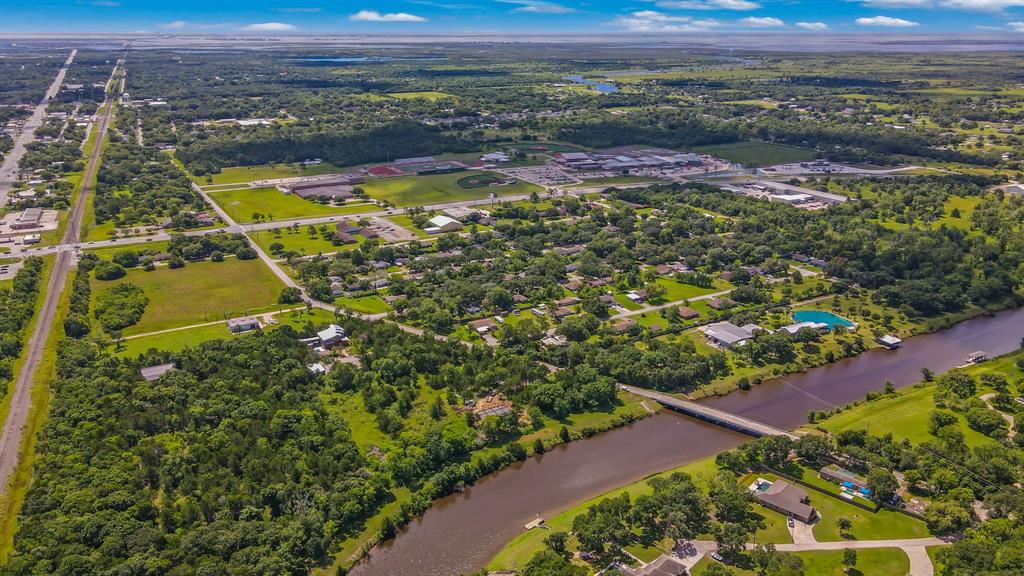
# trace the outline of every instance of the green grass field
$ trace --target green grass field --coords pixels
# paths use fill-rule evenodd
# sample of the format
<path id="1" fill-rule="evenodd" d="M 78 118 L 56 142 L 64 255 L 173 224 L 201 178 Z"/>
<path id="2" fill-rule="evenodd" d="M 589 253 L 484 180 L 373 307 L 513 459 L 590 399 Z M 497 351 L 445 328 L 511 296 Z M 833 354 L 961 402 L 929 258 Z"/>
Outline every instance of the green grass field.
<path id="1" fill-rule="evenodd" d="M 353 298 L 337 298 L 333 303 L 355 311 L 370 314 L 376 314 L 390 312 L 390 306 L 378 296 L 372 295 Z"/>
<path id="2" fill-rule="evenodd" d="M 212 184 L 216 185 L 248 183 L 252 181 L 317 175 L 342 171 L 341 167 L 327 163 L 311 166 L 304 166 L 298 163 L 290 164 L 281 163 L 272 165 L 250 166 L 230 167 L 222 169 L 219 173 L 212 175 Z M 190 175 L 193 181 L 202 186 L 207 186 L 211 184 L 205 176 Z M 184 168 L 179 162 L 179 167 Z"/>
<path id="3" fill-rule="evenodd" d="M 134 338 L 125 339 L 116 354 L 125 357 L 134 357 L 151 349 L 176 352 L 191 346 L 193 347 L 203 342 L 217 339 L 243 337 L 248 333 L 232 334 L 223 322 L 214 324 L 150 335 L 144 335 Z M 317 308 L 308 311 L 303 309 L 285 312 L 274 316 L 274 320 L 281 325 L 288 325 L 300 330 L 308 322 L 312 322 L 319 327 L 333 321 L 333 313 Z"/>
<path id="4" fill-rule="evenodd" d="M 250 223 L 255 221 L 253 217 L 255 213 L 259 213 L 269 220 L 284 220 L 307 217 L 329 216 L 370 212 L 380 210 L 377 206 L 371 203 L 352 202 L 342 206 L 324 205 L 289 194 L 285 194 L 273 187 L 259 187 L 213 192 L 209 196 L 234 220 L 239 223 Z"/>
<path id="5" fill-rule="evenodd" d="M 250 237 L 267 253 L 276 258 L 270 251 L 270 245 L 277 243 L 284 245 L 284 251 L 293 251 L 306 255 L 321 253 L 332 253 L 357 248 L 362 241 L 362 237 L 355 237 L 359 242 L 352 244 L 335 246 L 332 241 L 325 239 L 319 231 L 319 226 L 327 226 L 329 233 L 333 234 L 335 229 L 333 223 L 316 226 L 317 232 L 312 237 L 308 232 L 308 226 L 301 226 L 295 231 L 288 227 L 284 227 L 274 230 L 264 230 L 250 233 Z"/>
<path id="6" fill-rule="evenodd" d="M 388 202 L 396 206 L 418 206 L 486 198 L 492 193 L 501 196 L 528 194 L 534 192 L 544 192 L 542 187 L 523 181 L 504 186 L 464 189 L 457 185 L 457 181 L 468 176 L 478 176 L 491 174 L 487 172 L 470 171 L 424 176 L 404 176 L 369 180 L 362 186 L 367 194 L 376 199 Z"/>
<path id="7" fill-rule="evenodd" d="M 184 268 L 173 270 L 163 266 L 149 273 L 140 269 L 131 269 L 124 278 L 108 282 L 91 279 L 93 303 L 100 292 L 122 282 L 129 282 L 142 288 L 150 301 L 139 323 L 124 330 L 126 336 L 215 321 L 255 312 L 277 309 L 276 301 L 284 285 L 261 261 L 228 259 L 223 262 L 204 262 L 188 263 Z"/>
<path id="8" fill-rule="evenodd" d="M 902 576 L 908 573 L 910 566 L 909 558 L 900 548 L 877 548 L 857 550 L 857 565 L 847 573 L 842 564 L 842 551 L 816 551 L 795 553 L 803 560 L 804 566 L 803 573 L 809 576 Z M 695 565 L 692 572 L 692 576 L 702 576 L 715 561 L 709 557 L 705 557 Z M 755 572 L 734 567 L 730 567 L 737 576 L 755 576 Z"/>
<path id="9" fill-rule="evenodd" d="M 815 151 L 761 142 L 749 141 L 743 142 L 694 147 L 693 151 L 710 155 L 753 167 L 812 160 L 815 156 Z"/>

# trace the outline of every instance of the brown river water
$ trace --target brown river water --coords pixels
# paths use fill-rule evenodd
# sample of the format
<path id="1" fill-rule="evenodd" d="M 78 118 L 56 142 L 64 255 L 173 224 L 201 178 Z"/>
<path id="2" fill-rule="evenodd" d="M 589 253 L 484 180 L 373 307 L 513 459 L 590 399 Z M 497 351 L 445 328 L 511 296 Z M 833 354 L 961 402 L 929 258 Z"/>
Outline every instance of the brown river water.
<path id="1" fill-rule="evenodd" d="M 352 576 L 451 576 L 479 570 L 535 516 L 547 517 L 611 489 L 739 445 L 750 438 L 667 410 L 637 423 L 565 445 L 484 478 L 464 492 L 438 500 L 422 517 L 412 522 L 397 538 L 373 549 L 364 562 L 351 571 Z M 907 339 L 899 351 L 873 349 L 858 356 L 760 385 L 751 390 L 707 400 L 708 404 L 779 427 L 792 428 L 805 424 L 807 411 L 862 398 L 869 391 L 881 389 L 887 379 L 900 388 L 920 381 L 922 366 L 938 374 L 963 363 L 969 353 L 982 349 L 991 357 L 1017 350 L 1024 335 L 1024 308 L 963 322 L 946 330 Z"/>

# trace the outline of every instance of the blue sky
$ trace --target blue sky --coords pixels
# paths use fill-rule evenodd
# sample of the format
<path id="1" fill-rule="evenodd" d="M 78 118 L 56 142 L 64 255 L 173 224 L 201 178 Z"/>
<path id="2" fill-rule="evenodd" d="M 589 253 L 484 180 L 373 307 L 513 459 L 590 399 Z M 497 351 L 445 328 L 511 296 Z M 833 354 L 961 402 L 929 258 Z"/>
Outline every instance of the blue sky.
<path id="1" fill-rule="evenodd" d="M 1000 32 L 1024 35 L 1024 0 L 335 0 L 331 1 L 303 0 L 0 0 L 0 31 L 16 32 L 313 33 L 481 33 L 524 32 L 697 34 L 707 32 L 730 33 L 752 31 L 910 33 L 955 32 L 959 33 Z"/>

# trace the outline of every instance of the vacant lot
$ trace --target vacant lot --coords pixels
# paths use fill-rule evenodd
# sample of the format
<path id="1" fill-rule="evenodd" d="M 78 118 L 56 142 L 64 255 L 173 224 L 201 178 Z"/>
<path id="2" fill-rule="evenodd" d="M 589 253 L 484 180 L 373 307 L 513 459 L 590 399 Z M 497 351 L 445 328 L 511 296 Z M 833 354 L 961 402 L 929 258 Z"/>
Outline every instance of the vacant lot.
<path id="1" fill-rule="evenodd" d="M 260 187 L 258 188 L 247 188 L 225 191 L 211 192 L 210 197 L 238 223 L 250 223 L 255 221 L 254 216 L 257 212 L 268 220 L 283 220 L 306 217 L 328 216 L 344 214 L 353 214 L 377 210 L 377 206 L 367 203 L 353 203 L 342 206 L 324 205 L 289 194 L 285 194 L 273 187 Z"/>
<path id="2" fill-rule="evenodd" d="M 209 262 L 190 263 L 180 270 L 160 267 L 150 273 L 139 269 L 131 270 L 124 278 L 113 281 L 92 280 L 92 295 L 94 303 L 99 293 L 123 282 L 129 282 L 143 289 L 149 301 L 140 323 L 123 330 L 125 336 L 214 321 L 243 315 L 259 310 L 265 311 L 276 308 L 277 297 L 284 286 L 260 260 L 238 260 L 232 258 L 219 263 Z"/>
<path id="3" fill-rule="evenodd" d="M 380 179 L 368 181 L 363 187 L 369 196 L 399 206 L 416 206 L 487 198 L 492 193 L 501 196 L 525 194 L 544 191 L 541 187 L 530 183 L 519 181 L 510 185 L 469 189 L 462 188 L 456 183 L 461 179 L 471 176 L 487 176 L 502 177 L 493 173 L 472 171 L 447 174 L 420 176 L 406 176 Z"/>
<path id="4" fill-rule="evenodd" d="M 752 167 L 813 160 L 815 156 L 813 151 L 791 147 L 752 141 L 698 147 L 694 148 L 695 152 L 711 155 Z"/>

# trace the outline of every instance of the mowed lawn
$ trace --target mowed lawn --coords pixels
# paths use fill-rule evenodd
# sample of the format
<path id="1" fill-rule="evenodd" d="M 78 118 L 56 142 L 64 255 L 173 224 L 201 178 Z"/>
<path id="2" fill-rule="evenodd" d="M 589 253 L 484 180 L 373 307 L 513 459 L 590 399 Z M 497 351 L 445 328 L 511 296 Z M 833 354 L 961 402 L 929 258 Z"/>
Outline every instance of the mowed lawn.
<path id="1" fill-rule="evenodd" d="M 259 180 L 300 177 L 340 172 L 343 168 L 327 163 L 310 166 L 304 166 L 298 163 L 288 164 L 282 163 L 280 164 L 253 166 L 229 167 L 212 176 L 212 185 L 239 184 Z M 193 175 L 192 180 L 201 186 L 211 185 L 206 179 L 206 176 L 198 176 Z"/>
<path id="2" fill-rule="evenodd" d="M 714 156 L 749 166 L 764 166 L 787 163 L 813 160 L 815 156 L 814 150 L 809 150 L 754 141 L 694 147 L 693 151 Z"/>
<path id="3" fill-rule="evenodd" d="M 234 334 L 228 330 L 225 321 L 213 324 L 130 338 L 123 340 L 121 349 L 115 353 L 120 356 L 134 357 L 151 349 L 176 352 L 212 340 L 242 337 L 253 332 Z M 308 311 L 304 309 L 288 311 L 274 316 L 274 320 L 280 325 L 288 325 L 298 330 L 302 329 L 307 322 L 312 322 L 318 329 L 334 320 L 334 315 L 327 311 L 315 308 Z"/>
<path id="4" fill-rule="evenodd" d="M 910 568 L 909 557 L 898 548 L 857 549 L 857 565 L 847 573 L 842 564 L 842 551 L 816 551 L 795 553 L 803 560 L 803 573 L 810 576 L 905 576 Z M 693 567 L 692 576 L 702 576 L 715 561 L 706 556 Z M 730 567 L 737 576 L 755 576 L 755 572 L 734 567 Z"/>
<path id="5" fill-rule="evenodd" d="M 529 194 L 533 192 L 543 192 L 543 188 L 534 184 L 523 181 L 518 181 L 510 185 L 464 189 L 457 185 L 457 181 L 468 176 L 492 175 L 502 178 L 500 174 L 477 171 L 467 171 L 454 173 L 420 176 L 403 176 L 370 180 L 362 186 L 368 195 L 376 199 L 388 202 L 396 206 L 418 206 L 486 198 L 492 193 L 501 196 Z"/>
<path id="6" fill-rule="evenodd" d="M 276 309 L 277 298 L 285 285 L 259 260 L 239 260 L 233 258 L 220 262 L 202 262 L 188 263 L 184 268 L 174 269 L 162 266 L 151 272 L 136 269 L 130 270 L 124 278 L 112 281 L 91 280 L 93 307 L 99 293 L 120 283 L 129 282 L 143 289 L 149 301 L 141 320 L 123 331 L 126 336 L 215 321 L 255 312 Z"/>
<path id="7" fill-rule="evenodd" d="M 253 215 L 258 212 L 271 220 L 284 220 L 296 218 L 355 214 L 380 210 L 376 205 L 369 203 L 352 202 L 342 206 L 323 205 L 291 194 L 285 194 L 273 187 L 257 187 L 223 191 L 211 192 L 210 197 L 234 220 L 239 223 L 254 223 Z"/>
<path id="8" fill-rule="evenodd" d="M 864 403 L 851 409 L 844 411 L 816 424 L 817 427 L 832 433 L 836 433 L 846 430 L 865 430 L 872 434 L 879 435 L 891 432 L 896 439 L 909 439 L 914 445 L 936 439 L 929 432 L 930 413 L 935 409 L 934 398 L 935 385 L 927 385 L 902 390 L 894 396 Z M 970 428 L 962 414 L 957 414 L 960 430 L 964 435 L 965 444 L 972 447 L 994 442 L 994 440 Z"/>

